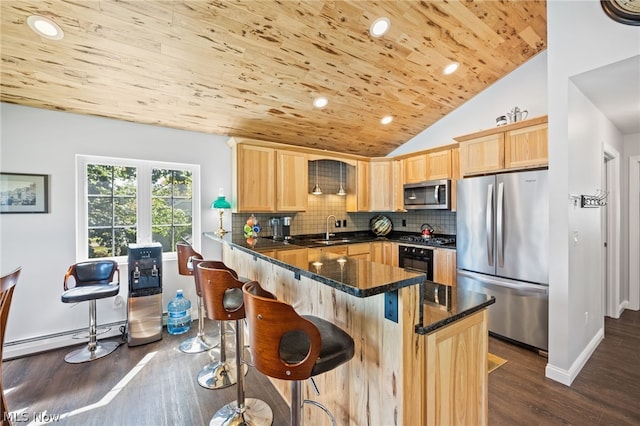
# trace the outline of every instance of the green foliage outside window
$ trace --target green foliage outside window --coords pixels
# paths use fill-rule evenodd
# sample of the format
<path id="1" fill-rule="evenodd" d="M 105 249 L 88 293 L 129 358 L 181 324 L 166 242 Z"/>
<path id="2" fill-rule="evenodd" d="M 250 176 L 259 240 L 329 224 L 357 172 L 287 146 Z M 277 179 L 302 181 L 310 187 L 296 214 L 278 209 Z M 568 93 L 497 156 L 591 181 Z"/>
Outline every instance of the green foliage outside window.
<path id="1" fill-rule="evenodd" d="M 88 203 L 87 207 L 88 217 L 88 258 L 126 256 L 128 251 L 128 244 L 137 242 L 138 186 L 137 168 L 132 167 L 92 164 L 88 164 L 87 169 Z M 176 243 L 192 235 L 192 172 L 163 169 L 152 169 L 151 203 L 152 240 L 162 243 L 164 253 L 175 251 Z"/>

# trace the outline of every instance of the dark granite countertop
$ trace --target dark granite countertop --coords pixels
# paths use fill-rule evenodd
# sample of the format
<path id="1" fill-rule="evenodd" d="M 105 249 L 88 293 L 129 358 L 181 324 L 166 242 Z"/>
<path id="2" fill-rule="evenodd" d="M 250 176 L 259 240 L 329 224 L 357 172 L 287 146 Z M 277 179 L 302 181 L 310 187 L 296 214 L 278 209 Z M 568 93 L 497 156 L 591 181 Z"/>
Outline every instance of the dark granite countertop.
<path id="1" fill-rule="evenodd" d="M 297 240 L 289 241 L 278 241 L 268 238 L 257 238 L 249 242 L 244 238 L 235 238 L 228 234 L 220 238 L 214 233 L 203 233 L 208 238 L 227 244 L 233 249 L 238 249 L 251 254 L 259 258 L 287 269 L 299 276 L 305 276 L 356 297 L 362 298 L 393 291 L 412 285 L 421 285 L 421 296 L 423 301 L 420 312 L 420 321 L 415 327 L 415 333 L 426 335 L 487 307 L 496 302 L 495 298 L 478 293 L 461 290 L 454 287 L 435 283 L 426 280 L 426 275 L 396 267 L 315 250 L 309 250 L 305 259 L 295 260 L 296 264 L 291 264 L 293 258 L 286 253 L 291 250 L 322 247 L 325 245 L 308 245 L 296 244 Z M 348 244 L 381 240 L 367 235 L 361 237 L 351 236 Z"/>
<path id="2" fill-rule="evenodd" d="M 414 236 L 418 233 L 410 232 L 394 231 L 385 237 L 379 237 L 369 231 L 356 231 L 354 232 L 346 232 L 333 234 L 328 244 L 322 241 L 326 237 L 322 234 L 296 235 L 287 240 L 274 240 L 270 237 L 262 237 L 252 238 L 249 243 L 244 237 L 233 237 L 230 241 L 237 245 L 256 250 L 256 251 L 265 250 L 287 249 L 304 247 L 311 248 L 331 247 L 336 246 L 360 243 L 383 241 L 399 243 L 406 245 L 415 245 L 423 247 L 435 247 L 456 250 L 455 244 L 430 244 L 429 240 L 425 240 L 425 244 L 419 244 L 401 239 L 405 236 Z M 226 234 L 223 238 L 228 239 L 228 234 Z M 452 236 L 446 235 L 435 235 L 438 236 Z M 215 236 L 213 232 L 208 234 Z"/>
<path id="3" fill-rule="evenodd" d="M 462 290 L 455 287 L 434 283 L 430 281 L 426 281 L 422 289 L 423 295 L 423 299 L 422 310 L 420 314 L 421 319 L 420 323 L 416 325 L 416 333 L 421 334 L 428 334 L 438 329 L 454 322 L 479 311 L 495 303 L 495 298 L 484 294 Z"/>
<path id="4" fill-rule="evenodd" d="M 286 252 L 290 250 L 307 248 L 308 247 L 267 239 L 257 238 L 254 244 L 249 244 L 245 238 L 236 239 L 227 234 L 221 238 L 213 233 L 204 233 L 205 236 L 228 244 L 232 248 L 242 250 L 264 260 L 290 270 L 296 275 L 305 276 L 354 296 L 362 298 L 397 290 L 404 287 L 422 284 L 426 278 L 426 274 L 415 272 L 392 266 L 315 250 L 308 251 L 306 260 L 291 264 Z M 286 257 L 286 261 L 281 260 Z"/>

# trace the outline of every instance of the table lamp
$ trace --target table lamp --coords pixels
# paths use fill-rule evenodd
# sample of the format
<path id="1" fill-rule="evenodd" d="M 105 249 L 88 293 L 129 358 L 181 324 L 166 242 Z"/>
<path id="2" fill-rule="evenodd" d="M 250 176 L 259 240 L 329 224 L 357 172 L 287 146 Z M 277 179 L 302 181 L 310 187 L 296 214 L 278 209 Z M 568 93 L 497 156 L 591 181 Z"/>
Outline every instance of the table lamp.
<path id="1" fill-rule="evenodd" d="M 230 203 L 226 200 L 223 194 L 223 188 L 220 188 L 218 197 L 211 205 L 211 209 L 218 209 L 219 213 L 219 228 L 215 232 L 220 238 L 229 231 L 224 230 L 222 225 L 224 209 L 230 209 L 231 207 Z"/>

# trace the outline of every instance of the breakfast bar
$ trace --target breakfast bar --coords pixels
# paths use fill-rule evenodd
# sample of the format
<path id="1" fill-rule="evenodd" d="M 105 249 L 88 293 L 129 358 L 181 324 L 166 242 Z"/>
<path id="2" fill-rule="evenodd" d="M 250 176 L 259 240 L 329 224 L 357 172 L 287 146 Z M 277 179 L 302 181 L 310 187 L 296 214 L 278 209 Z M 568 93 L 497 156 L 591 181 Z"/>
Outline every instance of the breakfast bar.
<path id="1" fill-rule="evenodd" d="M 355 340 L 355 356 L 350 361 L 334 370 L 315 378 L 321 395 L 315 395 L 310 384 L 306 386 L 304 397 L 325 405 L 334 415 L 339 425 L 480 424 L 487 424 L 487 308 L 495 299 L 480 294 L 465 292 L 426 280 L 425 274 L 371 261 L 265 238 L 249 241 L 227 235 L 219 237 L 212 232 L 204 235 L 221 243 L 223 261 L 241 275 L 259 282 L 261 286 L 294 307 L 298 313 L 318 316 L 336 324 Z M 305 406 L 305 418 L 313 425 L 330 425 L 329 418 L 312 406 Z M 272 379 L 272 383 L 285 400 L 289 399 L 288 382 Z"/>

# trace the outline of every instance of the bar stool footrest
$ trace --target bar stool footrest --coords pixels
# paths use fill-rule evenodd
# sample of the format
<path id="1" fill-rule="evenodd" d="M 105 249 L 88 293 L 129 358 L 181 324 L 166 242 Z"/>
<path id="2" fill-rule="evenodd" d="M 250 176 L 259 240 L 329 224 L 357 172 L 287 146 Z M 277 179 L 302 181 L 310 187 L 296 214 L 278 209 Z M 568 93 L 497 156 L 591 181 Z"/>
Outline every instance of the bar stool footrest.
<path id="1" fill-rule="evenodd" d="M 309 400 L 305 399 L 304 401 L 303 399 L 303 403 L 312 405 L 317 407 L 324 411 L 329 417 L 331 421 L 333 426 L 336 426 L 336 422 L 335 418 L 331 412 L 322 404 L 318 402 L 313 400 Z"/>

